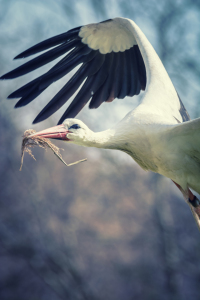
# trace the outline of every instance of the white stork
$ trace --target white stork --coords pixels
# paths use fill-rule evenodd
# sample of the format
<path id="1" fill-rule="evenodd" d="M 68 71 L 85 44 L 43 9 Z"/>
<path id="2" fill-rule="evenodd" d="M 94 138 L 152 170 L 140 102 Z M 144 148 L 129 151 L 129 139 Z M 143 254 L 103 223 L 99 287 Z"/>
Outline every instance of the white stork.
<path id="1" fill-rule="evenodd" d="M 162 63 L 150 43 L 135 23 L 131 20 L 124 18 L 113 18 L 100 23 L 86 25 L 72 29 L 67 32 L 44 41 L 26 50 L 15 58 L 23 58 L 47 49 L 53 48 L 1 77 L 1 79 L 9 79 L 18 77 L 36 69 L 62 55 L 68 53 L 54 67 L 44 74 L 12 93 L 8 98 L 20 98 L 15 107 L 25 106 L 45 90 L 48 86 L 65 75 L 77 66 L 81 65 L 75 74 L 43 109 L 35 119 L 33 124 L 46 119 L 61 107 L 76 91 L 85 80 L 84 84 L 60 120 L 57 126 L 39 132 L 34 135 L 50 138 L 61 139 L 68 142 L 88 147 L 93 147 L 122 150 L 128 154 L 145 170 L 150 170 L 170 178 L 182 192 L 184 197 L 187 201 L 200 229 L 200 200 L 190 191 L 189 187 L 200 194 L 200 118 L 191 120 L 168 75 Z M 138 95 L 141 90 L 145 90 L 140 105 L 130 112 L 115 126 L 103 132 L 93 132 L 81 121 L 74 118 L 89 100 L 89 108 L 97 108 L 104 102 L 110 102 L 117 98 Z"/>

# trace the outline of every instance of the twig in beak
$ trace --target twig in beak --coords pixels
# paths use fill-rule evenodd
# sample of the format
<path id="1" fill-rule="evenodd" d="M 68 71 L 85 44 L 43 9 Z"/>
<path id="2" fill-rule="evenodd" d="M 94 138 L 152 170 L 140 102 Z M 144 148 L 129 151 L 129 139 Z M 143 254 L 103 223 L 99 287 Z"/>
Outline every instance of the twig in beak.
<path id="1" fill-rule="evenodd" d="M 87 160 L 88 159 L 83 159 L 70 164 L 68 164 L 64 161 L 60 152 L 60 150 L 56 145 L 52 143 L 49 139 L 38 136 L 30 136 L 37 132 L 36 131 L 32 129 L 29 129 L 24 132 L 22 143 L 21 154 L 21 165 L 19 170 L 21 171 L 22 169 L 24 154 L 26 152 L 30 155 L 31 155 L 34 160 L 36 160 L 30 148 L 33 147 L 38 146 L 43 148 L 46 150 L 48 146 L 58 158 L 67 166 L 71 166 Z"/>

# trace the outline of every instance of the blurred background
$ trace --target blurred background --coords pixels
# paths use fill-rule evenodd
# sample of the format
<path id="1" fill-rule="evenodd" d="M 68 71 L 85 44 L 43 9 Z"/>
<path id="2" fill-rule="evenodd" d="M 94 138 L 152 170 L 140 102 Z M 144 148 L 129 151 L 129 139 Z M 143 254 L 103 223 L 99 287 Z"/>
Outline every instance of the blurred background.
<path id="1" fill-rule="evenodd" d="M 64 148 L 63 157 L 68 163 L 87 157 L 87 162 L 67 168 L 49 151 L 33 149 L 37 162 L 25 154 L 23 169 L 19 173 L 22 135 L 25 130 L 31 128 L 39 130 L 56 125 L 66 106 L 61 109 L 48 120 L 36 125 L 31 124 L 34 118 L 71 75 L 56 83 L 26 107 L 14 110 L 15 100 L 6 100 L 7 96 L 16 89 L 49 69 L 51 64 L 15 80 L 0 81 L 0 252 L 0 300 L 47 300 L 68 299 L 108 300 L 135 299 L 152 300 L 199 299 L 200 289 L 200 235 L 189 208 L 176 187 L 171 181 L 155 174 L 145 172 L 126 154 L 109 150 L 87 149 L 57 141 L 57 145 Z M 133 19 L 140 27 L 152 44 L 163 62 L 183 102 L 192 118 L 200 116 L 199 96 L 200 92 L 199 80 L 200 74 L 200 2 L 193 0 L 135 0 L 131 1 L 111 0 L 36 0 L 32 1 L 8 0 L 0 0 L 0 76 L 18 66 L 25 60 L 12 61 L 13 57 L 29 47 L 42 40 L 64 32 L 74 27 L 119 16 Z M 140 96 L 133 99 L 118 100 L 91 111 L 86 107 L 77 117 L 82 120 L 94 131 L 103 130 L 116 123 L 130 110 L 138 104 Z"/>

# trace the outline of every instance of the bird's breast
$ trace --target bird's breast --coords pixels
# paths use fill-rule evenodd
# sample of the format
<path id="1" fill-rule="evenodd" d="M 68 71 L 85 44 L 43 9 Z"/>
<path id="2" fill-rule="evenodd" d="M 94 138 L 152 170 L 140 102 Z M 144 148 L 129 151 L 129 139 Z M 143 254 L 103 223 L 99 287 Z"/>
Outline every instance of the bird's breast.
<path id="1" fill-rule="evenodd" d="M 123 136 L 124 140 L 118 148 L 120 150 L 126 153 L 132 157 L 144 170 L 150 170 L 154 172 L 158 172 L 158 167 L 156 157 L 154 151 L 154 147 L 152 147 L 151 139 L 148 135 L 144 129 L 140 128 L 140 130 L 136 130 L 130 134 L 129 134 Z"/>

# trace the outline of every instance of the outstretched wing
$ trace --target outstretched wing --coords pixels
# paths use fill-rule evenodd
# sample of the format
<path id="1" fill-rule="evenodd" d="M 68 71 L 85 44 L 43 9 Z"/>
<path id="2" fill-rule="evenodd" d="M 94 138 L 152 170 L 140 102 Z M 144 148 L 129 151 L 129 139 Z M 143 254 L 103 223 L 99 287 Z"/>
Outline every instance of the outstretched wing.
<path id="1" fill-rule="evenodd" d="M 1 77 L 1 79 L 9 79 L 18 77 L 28 73 L 46 64 L 64 54 L 67 53 L 56 65 L 47 72 L 9 95 L 8 98 L 20 98 L 15 107 L 20 107 L 28 104 L 43 92 L 50 85 L 68 73 L 77 66 L 81 64 L 78 70 L 74 75 L 43 109 L 35 119 L 33 123 L 36 123 L 46 119 L 59 109 L 78 89 L 83 82 L 84 82 L 80 90 L 61 118 L 59 124 L 66 118 L 75 117 L 90 99 L 89 108 L 98 108 L 104 101 L 107 102 L 113 101 L 116 97 L 121 99 L 127 96 L 132 96 L 137 95 L 146 88 L 146 72 L 145 65 L 134 35 L 126 24 L 128 21 L 121 18 L 117 18 L 98 23 L 75 28 L 67 32 L 44 41 L 32 47 L 15 57 L 15 59 L 27 57 L 47 49 L 53 48 Z"/>

